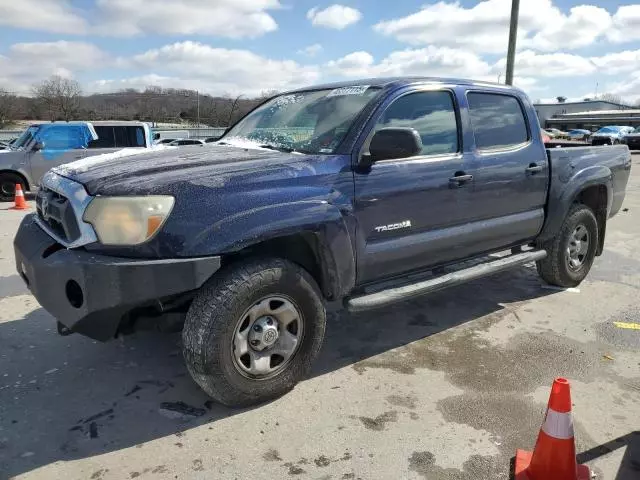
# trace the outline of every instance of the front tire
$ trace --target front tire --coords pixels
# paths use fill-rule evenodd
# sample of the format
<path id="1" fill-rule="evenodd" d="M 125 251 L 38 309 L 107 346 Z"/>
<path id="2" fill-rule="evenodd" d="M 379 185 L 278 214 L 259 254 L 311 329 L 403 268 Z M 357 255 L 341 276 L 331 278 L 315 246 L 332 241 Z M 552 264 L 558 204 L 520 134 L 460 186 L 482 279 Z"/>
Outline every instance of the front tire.
<path id="1" fill-rule="evenodd" d="M 566 288 L 574 287 L 580 284 L 590 270 L 594 260 L 599 239 L 597 220 L 592 210 L 587 206 L 580 204 L 575 204 L 570 210 L 557 236 L 542 246 L 548 253 L 546 258 L 536 263 L 538 272 L 544 281 L 550 284 Z"/>
<path id="2" fill-rule="evenodd" d="M 216 401 L 230 407 L 242 407 L 262 403 L 285 394 L 307 375 L 321 347 L 325 332 L 326 316 L 319 288 L 314 280 L 303 268 L 287 260 L 271 258 L 249 260 L 220 272 L 201 287 L 188 311 L 183 332 L 183 351 L 188 370 L 197 384 Z"/>
<path id="3" fill-rule="evenodd" d="M 16 184 L 20 184 L 22 188 L 23 192 L 26 191 L 26 185 L 24 179 L 19 175 L 15 173 L 7 172 L 3 173 L 0 173 L 0 202 L 10 202 L 14 200 L 15 192 L 15 188 Z"/>

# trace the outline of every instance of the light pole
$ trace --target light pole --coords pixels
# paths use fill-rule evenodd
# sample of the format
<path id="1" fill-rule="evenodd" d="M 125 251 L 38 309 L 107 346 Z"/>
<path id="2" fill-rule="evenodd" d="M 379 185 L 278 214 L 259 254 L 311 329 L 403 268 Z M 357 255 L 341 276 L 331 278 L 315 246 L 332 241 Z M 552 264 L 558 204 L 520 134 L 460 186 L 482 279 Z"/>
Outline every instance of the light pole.
<path id="1" fill-rule="evenodd" d="M 520 0 L 512 0 L 509 37 L 506 70 L 506 85 L 512 85 L 513 83 L 514 66 L 516 49 L 519 8 Z"/>

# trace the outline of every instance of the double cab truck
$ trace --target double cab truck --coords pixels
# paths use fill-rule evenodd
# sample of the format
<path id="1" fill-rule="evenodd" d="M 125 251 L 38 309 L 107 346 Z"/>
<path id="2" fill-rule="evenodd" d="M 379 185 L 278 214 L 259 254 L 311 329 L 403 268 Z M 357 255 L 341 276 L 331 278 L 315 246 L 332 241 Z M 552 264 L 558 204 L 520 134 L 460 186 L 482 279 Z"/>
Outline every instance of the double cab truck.
<path id="1" fill-rule="evenodd" d="M 55 166 L 79 160 L 89 156 L 112 152 L 126 148 L 149 148 L 152 143 L 150 130 L 147 124 L 142 122 L 129 122 L 98 121 L 94 122 L 58 122 L 35 124 L 28 127 L 0 156 L 0 201 L 12 201 L 14 197 L 15 185 L 20 183 L 23 191 L 35 189 L 46 172 Z"/>
<path id="2" fill-rule="evenodd" d="M 142 328 L 182 329 L 184 358 L 194 381 L 216 401 L 232 406 L 246 406 L 281 396 L 306 375 L 323 342 L 327 310 L 340 305 L 353 312 L 372 310 L 534 261 L 542 280 L 561 287 L 575 287 L 587 276 L 595 257 L 603 253 L 607 220 L 621 209 L 632 161 L 627 146 L 545 148 L 534 108 L 524 92 L 509 86 L 453 79 L 421 78 L 367 79 L 297 90 L 269 98 L 230 128 L 220 140 L 197 149 L 151 152 L 128 157 L 66 164 L 47 172 L 37 196 L 37 213 L 25 216 L 14 240 L 16 268 L 42 306 L 56 317 L 61 335 L 76 332 L 101 341 Z"/>

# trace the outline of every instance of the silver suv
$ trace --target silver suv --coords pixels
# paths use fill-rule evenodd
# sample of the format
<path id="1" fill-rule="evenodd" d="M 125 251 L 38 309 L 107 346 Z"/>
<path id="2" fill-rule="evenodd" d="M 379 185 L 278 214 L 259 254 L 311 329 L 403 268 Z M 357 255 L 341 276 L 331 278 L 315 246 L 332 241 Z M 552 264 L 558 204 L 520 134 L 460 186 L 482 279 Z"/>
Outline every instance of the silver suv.
<path id="1" fill-rule="evenodd" d="M 44 174 L 53 167 L 91 156 L 127 148 L 148 148 L 152 144 L 149 126 L 142 122 L 129 122 L 100 121 L 96 122 L 56 122 L 30 125 L 22 134 L 7 150 L 0 151 L 0 201 L 11 201 L 14 196 L 15 184 L 20 183 L 25 191 L 38 186 Z"/>

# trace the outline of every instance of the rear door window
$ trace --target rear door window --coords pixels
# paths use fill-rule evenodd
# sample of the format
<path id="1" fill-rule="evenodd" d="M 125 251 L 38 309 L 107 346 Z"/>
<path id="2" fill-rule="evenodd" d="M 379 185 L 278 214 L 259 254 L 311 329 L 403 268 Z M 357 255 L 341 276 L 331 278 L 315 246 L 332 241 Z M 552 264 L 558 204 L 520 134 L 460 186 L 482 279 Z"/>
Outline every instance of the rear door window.
<path id="1" fill-rule="evenodd" d="M 98 136 L 98 140 L 93 140 L 89 142 L 88 147 L 89 149 L 106 148 L 115 148 L 116 146 L 115 140 L 114 131 L 113 127 L 109 126 L 98 126 L 94 125 L 94 128 Z"/>
<path id="2" fill-rule="evenodd" d="M 469 92 L 467 96 L 469 107 L 469 112 L 474 132 L 476 147 L 480 150 L 502 149 L 517 146 L 527 142 L 529 138 L 527 124 L 523 110 L 519 100 L 515 96 L 489 93 Z"/>
<path id="3" fill-rule="evenodd" d="M 124 148 L 129 147 L 141 147 L 145 146 L 144 132 L 142 126 L 116 126 L 112 128 L 114 129 L 116 146 Z"/>

